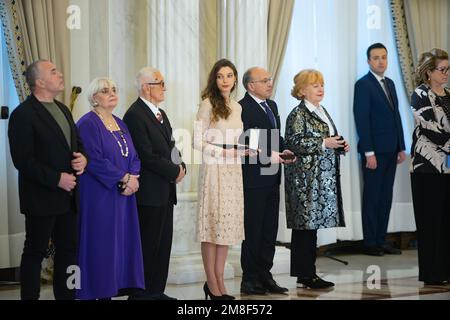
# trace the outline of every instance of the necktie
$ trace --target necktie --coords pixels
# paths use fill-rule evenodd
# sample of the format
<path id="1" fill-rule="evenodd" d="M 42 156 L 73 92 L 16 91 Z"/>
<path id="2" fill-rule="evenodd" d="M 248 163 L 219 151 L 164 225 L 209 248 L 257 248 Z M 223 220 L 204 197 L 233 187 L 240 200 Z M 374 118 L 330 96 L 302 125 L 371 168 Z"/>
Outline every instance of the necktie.
<path id="1" fill-rule="evenodd" d="M 392 97 L 386 80 L 384 78 L 380 81 L 383 83 L 384 89 L 385 92 L 389 102 L 391 108 L 394 109 L 394 106 Z"/>
<path id="2" fill-rule="evenodd" d="M 264 101 L 260 103 L 261 105 L 264 109 L 271 123 L 273 128 L 276 128 L 276 122 L 275 117 L 271 109 L 268 105 L 266 101 Z"/>
<path id="3" fill-rule="evenodd" d="M 156 117 L 158 121 L 162 124 L 163 122 L 163 118 L 161 113 L 159 112 L 157 112 Z"/>

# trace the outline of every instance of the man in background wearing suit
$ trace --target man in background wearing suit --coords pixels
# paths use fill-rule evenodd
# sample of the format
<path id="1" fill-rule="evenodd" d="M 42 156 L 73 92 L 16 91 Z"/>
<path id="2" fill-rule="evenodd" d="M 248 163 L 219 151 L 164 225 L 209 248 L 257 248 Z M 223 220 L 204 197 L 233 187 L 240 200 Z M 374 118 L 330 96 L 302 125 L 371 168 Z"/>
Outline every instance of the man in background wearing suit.
<path id="1" fill-rule="evenodd" d="M 260 151 L 256 161 L 247 158 L 243 165 L 244 195 L 244 217 L 245 239 L 242 244 L 241 263 L 243 274 L 241 285 L 241 292 L 249 295 L 272 293 L 286 293 L 288 289 L 279 286 L 274 280 L 270 271 L 273 265 L 278 228 L 281 175 L 280 164 L 294 161 L 292 160 L 283 160 L 281 156 L 294 154 L 287 149 L 280 154 L 279 150 L 283 150 L 283 140 L 280 134 L 281 126 L 276 102 L 269 99 L 272 95 L 273 85 L 271 75 L 264 69 L 255 67 L 248 70 L 243 77 L 243 84 L 247 92 L 244 98 L 239 102 L 242 107 L 242 119 L 245 132 L 250 129 L 259 129 L 260 133 L 259 147 Z"/>
<path id="2" fill-rule="evenodd" d="M 172 138 L 172 128 L 165 112 L 158 107 L 165 99 L 165 93 L 166 89 L 163 76 L 158 70 L 150 68 L 143 68 L 138 74 L 136 79 L 139 97 L 131 106 L 124 116 L 124 121 L 128 127 L 141 162 L 140 185 L 139 191 L 136 193 L 138 208 L 144 264 L 144 272 L 146 289 L 144 294 L 131 298 L 140 299 L 165 300 L 176 300 L 164 294 L 168 275 L 169 263 L 171 251 L 173 230 L 173 206 L 177 204 L 176 189 L 176 184 L 182 181 L 186 173 L 186 168 Z"/>
<path id="3" fill-rule="evenodd" d="M 384 76 L 387 66 L 387 50 L 383 44 L 377 43 L 370 46 L 367 51 L 368 63 L 370 67 L 370 72 L 356 82 L 354 96 L 354 114 L 356 126 L 359 137 L 358 150 L 361 154 L 363 170 L 364 185 L 362 205 L 362 218 L 364 238 L 364 253 L 373 256 L 381 256 L 385 254 L 402 254 L 399 249 L 394 248 L 385 242 L 393 195 L 393 188 L 397 164 L 401 164 L 405 159 L 405 145 L 395 86 L 392 80 Z"/>
<path id="4" fill-rule="evenodd" d="M 45 60 L 40 60 L 31 64 L 26 71 L 26 81 L 33 93 L 13 111 L 9 123 L 9 137 L 12 160 L 19 173 L 19 187 L 20 209 L 25 216 L 25 227 L 26 235 L 20 268 L 21 288 L 21 300 L 38 300 L 40 295 L 40 283 L 41 263 L 47 251 L 49 240 L 53 241 L 55 248 L 53 289 L 56 300 L 71 300 L 75 298 L 75 291 L 67 287 L 67 267 L 77 264 L 76 252 L 77 244 L 77 206 L 76 177 L 84 172 L 87 162 L 71 113 L 65 105 L 55 99 L 64 89 L 63 77 L 52 62 Z"/>

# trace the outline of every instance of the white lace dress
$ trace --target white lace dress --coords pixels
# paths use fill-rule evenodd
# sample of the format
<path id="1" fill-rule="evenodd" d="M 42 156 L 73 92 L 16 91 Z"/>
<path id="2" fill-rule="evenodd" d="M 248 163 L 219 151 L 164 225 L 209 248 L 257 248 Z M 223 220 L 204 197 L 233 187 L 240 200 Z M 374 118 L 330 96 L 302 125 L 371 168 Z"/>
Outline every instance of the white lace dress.
<path id="1" fill-rule="evenodd" d="M 243 186 L 242 169 L 240 160 L 235 158 L 226 158 L 222 157 L 222 144 L 237 144 L 239 137 L 243 131 L 243 124 L 241 118 L 241 106 L 235 101 L 230 101 L 231 114 L 227 120 L 221 119 L 216 122 L 211 121 L 212 107 L 208 99 L 201 102 L 194 131 L 194 147 L 202 152 L 202 163 L 200 169 L 198 197 L 197 241 L 222 245 L 239 245 L 244 238 L 244 209 Z"/>

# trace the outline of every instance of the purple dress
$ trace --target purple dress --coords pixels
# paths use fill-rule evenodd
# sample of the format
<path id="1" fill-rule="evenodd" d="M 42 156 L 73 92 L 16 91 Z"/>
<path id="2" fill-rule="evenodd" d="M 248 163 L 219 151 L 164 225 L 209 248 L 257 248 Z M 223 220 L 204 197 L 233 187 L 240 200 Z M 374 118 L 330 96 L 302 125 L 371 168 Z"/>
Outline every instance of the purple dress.
<path id="1" fill-rule="evenodd" d="M 94 112 L 89 112 L 80 119 L 77 124 L 82 141 L 88 157 L 88 165 L 85 172 L 79 179 L 80 204 L 79 227 L 79 244 L 78 261 L 81 272 L 81 289 L 77 291 L 77 299 L 96 299 L 112 297 L 126 293 L 126 289 L 145 288 L 140 232 L 135 195 L 129 196 L 124 196 L 120 194 L 117 184 L 127 173 L 138 175 L 140 170 L 140 162 L 125 123 L 114 117 L 125 136 L 129 151 L 128 157 L 122 156 L 121 149 L 116 140 Z M 125 152 L 125 145 L 118 133 L 113 132 L 122 145 L 123 152 Z"/>

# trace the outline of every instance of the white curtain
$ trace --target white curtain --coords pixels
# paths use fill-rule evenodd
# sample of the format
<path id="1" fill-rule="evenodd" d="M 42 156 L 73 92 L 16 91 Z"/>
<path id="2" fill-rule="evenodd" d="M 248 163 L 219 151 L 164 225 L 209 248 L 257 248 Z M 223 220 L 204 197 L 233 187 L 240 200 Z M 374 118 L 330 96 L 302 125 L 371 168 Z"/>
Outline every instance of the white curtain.
<path id="1" fill-rule="evenodd" d="M 404 0 L 405 13 L 407 18 L 408 32 L 413 53 L 413 58 L 416 65 L 419 55 L 436 47 L 441 49 L 448 50 L 450 45 L 450 33 L 448 32 L 450 28 L 450 1 L 446 0 L 429 0 L 425 1 L 417 0 Z"/>
<path id="2" fill-rule="evenodd" d="M 399 104 L 403 122 L 406 142 L 408 152 L 411 141 L 413 122 L 407 97 L 403 87 L 390 16 L 388 0 L 348 0 L 344 1 L 330 0 L 296 0 L 289 41 L 284 64 L 280 75 L 276 98 L 283 123 L 291 110 L 299 103 L 289 95 L 293 85 L 293 78 L 298 71 L 307 68 L 316 68 L 324 74 L 325 82 L 325 97 L 323 104 L 331 114 L 340 132 L 350 143 L 352 150 L 347 156 L 342 158 L 341 168 L 344 206 L 346 223 L 346 228 L 320 230 L 318 245 L 333 243 L 339 240 L 362 240 L 361 207 L 362 182 L 361 167 L 357 151 L 357 136 L 353 116 L 353 94 L 355 81 L 368 72 L 366 50 L 369 45 L 376 42 L 385 43 L 389 53 L 389 66 L 386 75 L 394 80 L 399 98 Z M 394 191 L 394 198 L 388 232 L 415 230 L 407 162 L 398 167 Z M 278 240 L 290 242 L 290 231 L 285 228 L 284 199 L 280 208 L 280 224 Z"/>
<path id="3" fill-rule="evenodd" d="M 17 192 L 18 188 L 17 183 L 17 174 L 10 157 L 9 146 L 7 135 L 7 120 L 0 120 L 0 221 L 0 269 L 17 267 L 20 263 L 20 255 L 22 251 L 24 236 L 24 221 L 23 217 L 19 212 L 19 205 Z M 0 46 L 0 105 L 5 106 L 9 106 L 10 112 L 20 103 L 17 94 L 12 77 L 7 54 L 4 36 L 0 26 L 1 41 Z"/>

